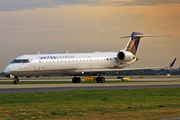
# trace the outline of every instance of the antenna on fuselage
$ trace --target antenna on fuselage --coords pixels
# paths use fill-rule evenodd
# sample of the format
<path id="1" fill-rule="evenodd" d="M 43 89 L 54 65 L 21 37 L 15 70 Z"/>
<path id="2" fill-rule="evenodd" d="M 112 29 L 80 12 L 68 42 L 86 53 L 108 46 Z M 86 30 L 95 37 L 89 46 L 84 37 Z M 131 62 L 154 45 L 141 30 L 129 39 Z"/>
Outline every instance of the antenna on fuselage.
<path id="1" fill-rule="evenodd" d="M 38 52 L 38 56 L 40 53 L 41 52 Z"/>
<path id="2" fill-rule="evenodd" d="M 65 53 L 68 54 L 70 52 L 68 51 Z"/>

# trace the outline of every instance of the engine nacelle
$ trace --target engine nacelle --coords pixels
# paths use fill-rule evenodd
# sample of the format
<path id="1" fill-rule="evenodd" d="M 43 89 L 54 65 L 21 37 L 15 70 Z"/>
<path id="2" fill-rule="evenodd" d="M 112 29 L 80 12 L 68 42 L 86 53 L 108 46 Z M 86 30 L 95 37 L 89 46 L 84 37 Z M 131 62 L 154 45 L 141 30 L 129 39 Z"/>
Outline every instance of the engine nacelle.
<path id="1" fill-rule="evenodd" d="M 121 61 L 123 61 L 127 62 L 132 60 L 136 58 L 131 52 L 122 50 L 118 52 L 120 53 L 117 54 L 117 58 Z"/>

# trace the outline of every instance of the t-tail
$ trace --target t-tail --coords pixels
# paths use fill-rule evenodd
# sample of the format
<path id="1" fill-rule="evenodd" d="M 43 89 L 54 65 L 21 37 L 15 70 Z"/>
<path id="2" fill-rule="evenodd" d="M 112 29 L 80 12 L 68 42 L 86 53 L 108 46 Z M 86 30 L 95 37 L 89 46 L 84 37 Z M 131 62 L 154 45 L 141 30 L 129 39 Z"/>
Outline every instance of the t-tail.
<path id="1" fill-rule="evenodd" d="M 137 35 L 144 35 L 142 33 L 138 32 L 133 32 L 131 35 L 131 37 L 128 44 L 127 45 L 125 49 L 125 50 L 130 52 L 134 54 L 135 56 L 138 48 L 138 47 L 140 39 L 141 38 L 143 37 L 141 36 L 134 36 Z"/>
<path id="2" fill-rule="evenodd" d="M 134 55 L 136 55 L 139 43 L 141 38 L 144 37 L 156 37 L 169 36 L 167 35 L 143 35 L 143 33 L 138 32 L 134 32 L 130 35 L 132 36 L 128 36 L 122 37 L 120 38 L 125 38 L 130 37 L 130 39 L 125 49 L 125 51 L 129 51 L 130 52 Z"/>

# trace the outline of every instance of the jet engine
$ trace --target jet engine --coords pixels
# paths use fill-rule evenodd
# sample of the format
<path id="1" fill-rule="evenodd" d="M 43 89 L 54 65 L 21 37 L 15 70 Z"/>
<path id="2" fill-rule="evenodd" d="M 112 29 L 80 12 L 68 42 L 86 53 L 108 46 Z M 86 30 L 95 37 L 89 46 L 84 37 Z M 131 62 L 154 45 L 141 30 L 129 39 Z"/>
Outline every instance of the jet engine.
<path id="1" fill-rule="evenodd" d="M 117 58 L 121 61 L 129 62 L 130 61 L 136 58 L 131 52 L 122 50 L 118 52 L 120 53 L 117 54 Z"/>

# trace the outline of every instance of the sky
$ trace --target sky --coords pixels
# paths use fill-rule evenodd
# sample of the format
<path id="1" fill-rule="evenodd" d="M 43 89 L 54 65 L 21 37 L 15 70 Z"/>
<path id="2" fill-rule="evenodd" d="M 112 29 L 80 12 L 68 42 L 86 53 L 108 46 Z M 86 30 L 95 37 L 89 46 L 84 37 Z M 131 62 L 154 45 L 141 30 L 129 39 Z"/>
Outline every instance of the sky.
<path id="1" fill-rule="evenodd" d="M 168 66 L 176 56 L 178 58 L 173 68 L 180 68 L 180 39 L 180 0 L 33 0 L 29 1 L 19 0 L 1 0 L 0 4 L 0 72 L 4 70 L 7 65 L 15 58 L 21 55 L 28 54 L 37 54 L 39 51 L 41 54 L 52 53 L 65 53 L 69 50 L 69 53 L 81 53 L 98 51 L 107 52 L 117 52 L 122 49 L 124 49 L 129 40 L 128 38 L 124 39 L 119 38 L 123 36 L 128 36 L 135 31 L 142 32 L 143 34 L 164 35 L 171 35 L 168 37 L 145 37 L 141 39 L 136 56 L 140 57 L 138 61 L 129 67 L 133 68 L 136 67 L 161 67 Z"/>

